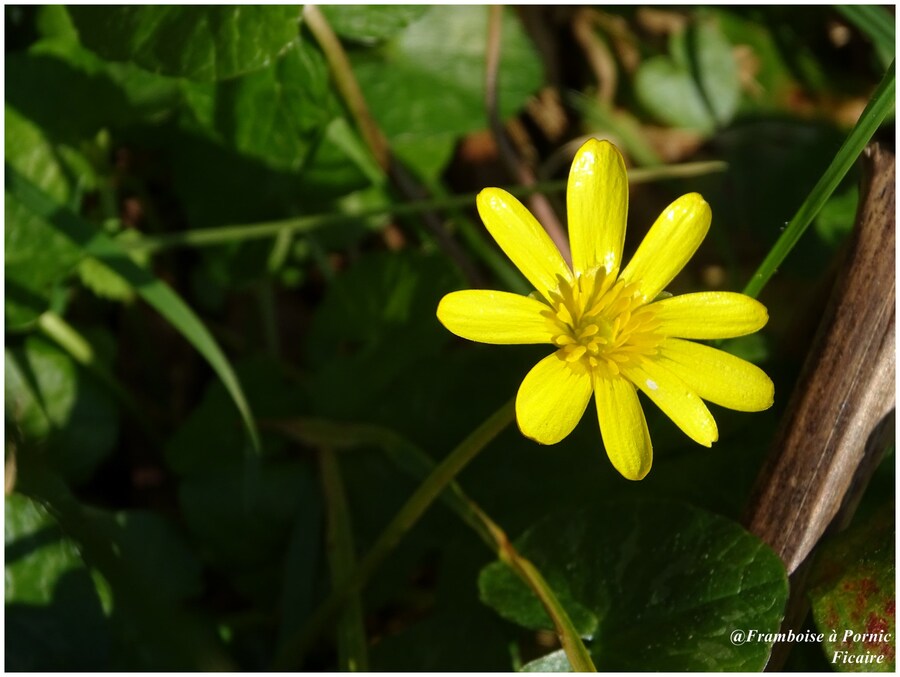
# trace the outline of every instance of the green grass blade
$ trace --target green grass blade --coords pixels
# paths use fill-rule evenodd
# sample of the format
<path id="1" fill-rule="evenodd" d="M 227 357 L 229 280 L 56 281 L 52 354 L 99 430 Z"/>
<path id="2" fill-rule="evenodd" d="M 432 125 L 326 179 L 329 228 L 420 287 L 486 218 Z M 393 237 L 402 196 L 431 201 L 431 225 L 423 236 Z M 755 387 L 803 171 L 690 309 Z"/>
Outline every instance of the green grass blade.
<path id="1" fill-rule="evenodd" d="M 323 447 L 320 452 L 322 485 L 327 509 L 327 549 L 333 588 L 340 587 L 355 568 L 356 560 L 349 509 L 338 460 L 333 448 Z M 368 671 L 367 645 L 362 606 L 359 591 L 354 591 L 350 595 L 345 608 L 338 621 L 337 634 L 338 669 L 342 671 L 357 672 Z"/>
<path id="2" fill-rule="evenodd" d="M 70 210 L 55 201 L 7 163 L 6 168 L 6 189 L 20 202 L 82 248 L 85 254 L 99 259 L 131 284 L 142 298 L 153 307 L 188 340 L 206 359 L 222 381 L 235 403 L 244 422 L 252 449 L 259 453 L 260 443 L 256 425 L 240 384 L 230 364 L 212 336 L 193 311 L 171 288 L 148 271 L 136 265 L 118 243 Z"/>
<path id="3" fill-rule="evenodd" d="M 859 119 L 827 169 L 805 200 L 744 289 L 745 294 L 756 298 L 791 251 L 862 152 L 874 133 L 894 107 L 895 91 L 895 65 L 893 61 L 888 70 Z"/>

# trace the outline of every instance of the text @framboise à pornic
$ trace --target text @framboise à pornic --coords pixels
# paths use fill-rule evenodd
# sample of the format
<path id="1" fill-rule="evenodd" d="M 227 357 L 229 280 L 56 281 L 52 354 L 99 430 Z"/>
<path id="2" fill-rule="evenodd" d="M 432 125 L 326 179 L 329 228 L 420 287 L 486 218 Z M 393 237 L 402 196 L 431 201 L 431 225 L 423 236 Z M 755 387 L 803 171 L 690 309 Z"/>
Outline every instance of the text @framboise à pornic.
<path id="1" fill-rule="evenodd" d="M 835 648 L 830 651 L 829 660 L 834 664 L 860 665 L 865 664 L 883 664 L 889 660 L 884 654 L 862 649 L 859 645 L 872 647 L 892 645 L 894 639 L 892 633 L 861 633 L 851 630 L 838 631 L 834 630 L 827 633 L 818 633 L 810 631 L 767 633 L 752 629 L 748 630 L 733 630 L 730 636 L 731 643 L 736 646 L 752 643 L 821 643 L 827 641 L 832 644 L 841 643 L 853 648 Z"/>

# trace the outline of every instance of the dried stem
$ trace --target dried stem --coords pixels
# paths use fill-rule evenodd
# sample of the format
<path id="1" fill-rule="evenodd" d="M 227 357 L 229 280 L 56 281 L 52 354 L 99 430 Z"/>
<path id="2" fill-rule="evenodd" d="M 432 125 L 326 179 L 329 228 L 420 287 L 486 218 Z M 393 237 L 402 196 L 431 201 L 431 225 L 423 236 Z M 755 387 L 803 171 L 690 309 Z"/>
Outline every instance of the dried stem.
<path id="1" fill-rule="evenodd" d="M 490 9 L 486 55 L 485 78 L 485 100 L 489 123 L 497 144 L 500 157 L 516 181 L 526 186 L 534 186 L 537 182 L 535 174 L 519 157 L 508 138 L 499 114 L 498 95 L 499 70 L 501 46 L 503 5 L 492 5 Z M 543 226 L 567 262 L 571 263 L 571 255 L 567 235 L 560 221 L 546 196 L 534 193 L 528 200 L 530 209 L 537 219 Z"/>
<path id="2" fill-rule="evenodd" d="M 847 494 L 862 469 L 870 473 L 874 465 L 866 460 L 867 442 L 895 405 L 895 172 L 893 155 L 875 147 L 866 150 L 868 180 L 862 193 L 855 231 L 830 301 L 801 376 L 793 394 L 770 459 L 759 478 L 745 518 L 750 530 L 769 544 L 782 557 L 790 574 L 805 560 L 845 501 L 853 499 Z"/>
<path id="3" fill-rule="evenodd" d="M 597 97 L 600 102 L 607 105 L 612 105 L 617 86 L 617 76 L 614 58 L 610 50 L 604 41 L 597 36 L 595 28 L 599 14 L 595 9 L 585 8 L 578 11 L 573 18 L 572 25 L 573 35 L 584 53 L 586 61 L 591 68 L 597 81 Z"/>

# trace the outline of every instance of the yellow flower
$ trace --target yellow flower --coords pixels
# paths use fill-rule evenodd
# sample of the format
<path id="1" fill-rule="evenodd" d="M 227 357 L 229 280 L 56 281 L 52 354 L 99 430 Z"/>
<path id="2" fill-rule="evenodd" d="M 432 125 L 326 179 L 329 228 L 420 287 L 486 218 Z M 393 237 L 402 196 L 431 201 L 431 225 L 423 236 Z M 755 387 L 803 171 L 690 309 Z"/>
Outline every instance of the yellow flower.
<path id="1" fill-rule="evenodd" d="M 768 322 L 766 307 L 746 295 L 727 292 L 701 292 L 660 299 L 660 293 L 688 262 L 708 232 L 712 210 L 699 194 L 691 193 L 674 200 L 655 222 L 628 265 L 621 269 L 628 200 L 627 180 L 623 157 L 611 143 L 591 139 L 575 156 L 568 180 L 567 205 L 572 264 L 568 265 L 543 228 L 520 202 L 502 189 L 487 188 L 478 195 L 477 208 L 486 227 L 503 251 L 537 290 L 527 297 L 501 291 L 467 290 L 445 295 L 436 312 L 444 327 L 463 338 L 490 344 L 550 344 L 557 348 L 527 373 L 516 397 L 516 418 L 522 434 L 542 444 L 557 444 L 576 427 L 593 393 L 602 439 L 612 464 L 626 479 L 639 480 L 650 471 L 652 448 L 646 421 L 635 389 L 639 389 L 694 441 L 708 447 L 719 437 L 716 424 L 703 400 L 740 411 L 761 411 L 773 405 L 774 384 L 758 367 L 720 350 L 687 340 L 729 338 L 756 332 Z"/>

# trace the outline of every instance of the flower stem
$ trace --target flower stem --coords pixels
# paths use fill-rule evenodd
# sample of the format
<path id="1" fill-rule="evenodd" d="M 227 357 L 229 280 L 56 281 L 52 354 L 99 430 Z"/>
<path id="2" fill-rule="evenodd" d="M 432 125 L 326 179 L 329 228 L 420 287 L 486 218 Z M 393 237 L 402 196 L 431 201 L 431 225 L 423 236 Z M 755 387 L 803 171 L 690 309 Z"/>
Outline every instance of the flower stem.
<path id="1" fill-rule="evenodd" d="M 366 210 L 344 213 L 330 213 L 298 217 L 273 221 L 189 230 L 156 236 L 145 236 L 135 240 L 118 242 L 123 249 L 143 251 L 154 253 L 178 247 L 196 248 L 214 246 L 236 241 L 271 238 L 285 232 L 311 232 L 317 229 L 343 223 L 352 223 L 370 217 L 390 214 L 396 216 L 412 215 L 435 210 L 443 210 L 470 207 L 475 203 L 476 193 L 471 193 L 381 206 Z M 728 167 L 724 162 L 710 161 L 631 170 L 628 177 L 631 184 L 670 179 L 687 178 L 723 171 Z M 524 196 L 537 192 L 560 192 L 566 190 L 566 180 L 541 182 L 530 187 L 508 186 L 506 190 L 516 196 Z"/>
<path id="2" fill-rule="evenodd" d="M 402 507 L 377 539 L 373 547 L 360 561 L 341 587 L 335 589 L 317 609 L 306 624 L 286 640 L 276 656 L 274 670 L 284 671 L 298 667 L 308 649 L 341 610 L 350 594 L 357 592 L 365 586 L 372 574 L 450 483 L 514 418 L 514 400 L 502 406 L 450 453 L 431 473 Z"/>
<path id="3" fill-rule="evenodd" d="M 517 551 L 505 533 L 455 481 L 450 481 L 440 499 L 463 520 L 499 558 L 505 564 L 528 586 L 543 605 L 555 628 L 570 664 L 577 672 L 596 672 L 590 655 L 573 623 L 552 589 L 535 566 Z M 318 419 L 292 419 L 274 422 L 270 425 L 289 437 L 307 445 L 334 448 L 352 446 L 376 446 L 381 448 L 393 464 L 403 471 L 417 478 L 426 477 L 434 471 L 435 465 L 430 456 L 417 446 L 388 429 L 370 425 L 339 423 Z"/>
<path id="4" fill-rule="evenodd" d="M 855 162 L 877 129 L 894 107 L 895 91 L 895 63 L 892 62 L 885 75 L 856 124 L 844 142 L 830 165 L 805 200 L 744 289 L 744 293 L 755 298 L 769 281 Z"/>

